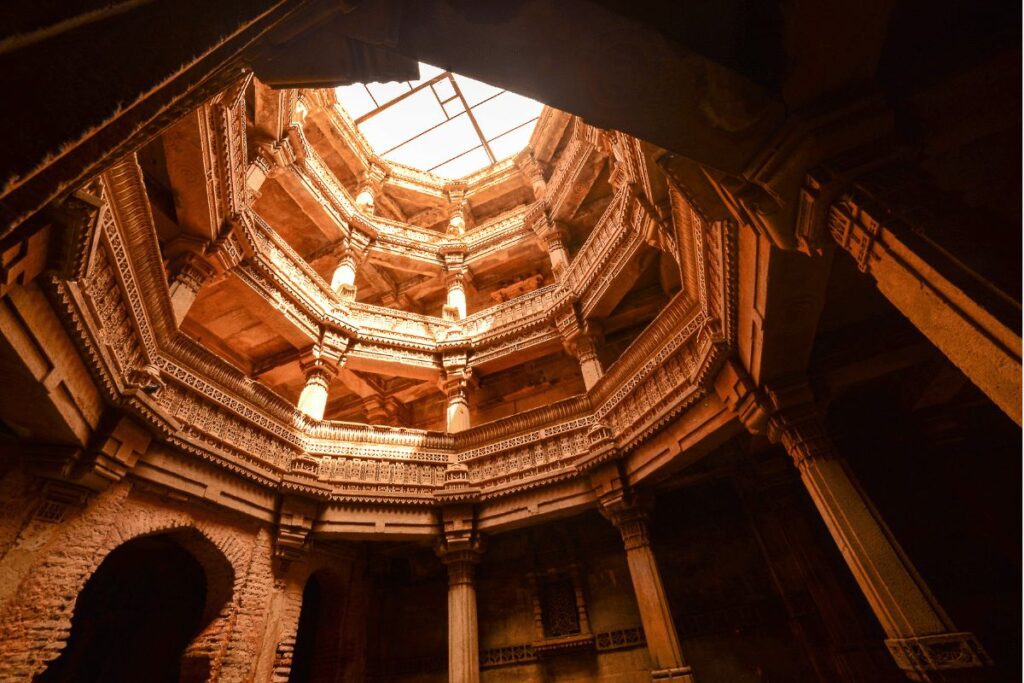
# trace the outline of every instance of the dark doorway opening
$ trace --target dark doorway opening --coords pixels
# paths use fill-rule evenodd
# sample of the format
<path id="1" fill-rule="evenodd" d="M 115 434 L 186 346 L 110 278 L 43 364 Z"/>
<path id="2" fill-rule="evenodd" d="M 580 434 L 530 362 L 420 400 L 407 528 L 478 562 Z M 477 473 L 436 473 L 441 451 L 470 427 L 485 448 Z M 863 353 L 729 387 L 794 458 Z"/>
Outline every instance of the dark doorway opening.
<path id="1" fill-rule="evenodd" d="M 207 593 L 206 573 L 196 558 L 167 535 L 134 539 L 117 548 L 108 555 L 85 584 L 76 602 L 70 638 L 63 652 L 34 680 L 47 683 L 63 682 L 86 683 L 137 681 L 178 683 L 181 672 L 181 657 L 188 643 L 201 630 Z"/>
<path id="2" fill-rule="evenodd" d="M 289 683 L 333 683 L 342 679 L 346 667 L 342 647 L 342 603 L 341 594 L 335 578 L 320 571 L 310 576 L 304 589 Z"/>

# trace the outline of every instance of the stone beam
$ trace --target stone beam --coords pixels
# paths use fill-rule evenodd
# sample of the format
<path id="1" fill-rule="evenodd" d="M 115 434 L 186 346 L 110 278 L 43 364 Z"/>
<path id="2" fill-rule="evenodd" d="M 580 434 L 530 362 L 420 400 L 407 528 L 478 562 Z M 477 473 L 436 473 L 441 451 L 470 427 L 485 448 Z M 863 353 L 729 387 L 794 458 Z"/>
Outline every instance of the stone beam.
<path id="1" fill-rule="evenodd" d="M 213 241 L 217 236 L 225 216 L 225 189 L 222 185 L 225 171 L 218 161 L 215 113 L 213 105 L 206 104 L 182 118 L 161 137 L 178 221 L 184 234 L 206 241 Z"/>
<path id="2" fill-rule="evenodd" d="M 347 226 L 341 217 L 330 206 L 329 202 L 310 181 L 295 169 L 288 167 L 275 172 L 271 174 L 271 179 L 279 184 L 316 227 L 319 232 L 328 240 L 337 240 L 348 232 Z"/>
<path id="3" fill-rule="evenodd" d="M 805 192 L 805 215 L 824 210 L 822 220 L 802 226 L 804 235 L 814 243 L 825 230 L 840 247 L 856 260 L 859 269 L 874 279 L 881 293 L 1013 420 L 1022 424 L 1021 304 L 1018 299 L 1002 291 L 994 282 L 966 265 L 965 261 L 936 241 L 933 235 L 950 233 L 941 224 L 959 215 L 952 208 L 949 214 L 936 213 L 943 199 L 934 189 L 922 198 L 922 187 L 913 179 L 902 181 L 905 194 L 893 192 L 882 198 L 872 191 L 871 177 L 859 182 L 825 207 L 813 206 L 824 182 L 811 177 Z M 900 186 L 900 175 L 883 171 L 883 187 Z"/>

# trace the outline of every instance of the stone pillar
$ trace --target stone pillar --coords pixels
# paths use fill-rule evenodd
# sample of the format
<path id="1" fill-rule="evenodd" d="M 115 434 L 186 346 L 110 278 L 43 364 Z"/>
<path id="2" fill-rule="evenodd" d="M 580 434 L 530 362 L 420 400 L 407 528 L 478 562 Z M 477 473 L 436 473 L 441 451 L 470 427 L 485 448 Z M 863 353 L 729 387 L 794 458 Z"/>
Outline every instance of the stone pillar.
<path id="1" fill-rule="evenodd" d="M 535 158 L 531 149 L 527 148 L 517 156 L 515 161 L 517 166 L 530 185 L 536 200 L 541 200 L 545 197 L 547 187 L 542 168 Z"/>
<path id="2" fill-rule="evenodd" d="M 547 250 L 555 279 L 560 281 L 569 265 L 570 260 L 566 244 L 568 233 L 564 225 L 551 219 L 543 203 L 539 202 L 528 210 L 524 217 L 524 221 L 530 226 L 543 246 Z"/>
<path id="3" fill-rule="evenodd" d="M 461 240 L 464 236 L 466 231 L 466 223 L 465 212 L 460 203 L 459 207 L 454 209 L 449 219 L 449 223 L 446 232 L 447 236 L 453 239 Z"/>
<path id="4" fill-rule="evenodd" d="M 213 269 L 203 258 L 196 254 L 189 254 L 178 261 L 176 273 L 171 277 L 169 284 L 169 292 L 172 308 L 176 321 L 179 326 L 187 315 L 202 286 L 213 273 Z"/>
<path id="5" fill-rule="evenodd" d="M 585 386 L 588 391 L 594 387 L 603 375 L 603 368 L 598 356 L 593 335 L 582 331 L 573 342 L 577 358 L 579 362 Z"/>
<path id="6" fill-rule="evenodd" d="M 462 208 L 455 208 L 451 216 L 444 242 L 441 245 L 440 250 L 445 261 L 445 267 L 447 294 L 446 303 L 443 313 L 445 318 L 459 320 L 465 317 L 467 313 L 466 296 L 466 287 L 470 274 L 465 266 L 465 261 L 468 251 L 464 238 L 465 230 L 465 223 L 464 212 Z"/>
<path id="7" fill-rule="evenodd" d="M 450 433 L 460 432 L 470 428 L 471 424 L 468 396 L 469 385 L 472 370 L 463 367 L 445 371 L 446 375 L 443 382 L 447 401 L 446 406 L 446 431 Z"/>
<path id="8" fill-rule="evenodd" d="M 565 245 L 565 236 L 561 234 L 557 237 L 553 237 L 546 240 L 546 243 L 553 274 L 557 280 L 561 280 L 569 265 L 569 255 Z"/>
<path id="9" fill-rule="evenodd" d="M 991 661 L 973 634 L 957 630 L 904 553 L 831 442 L 805 385 L 780 392 L 769 392 L 775 411 L 768 423 L 769 436 L 783 445 L 800 472 L 800 477 L 887 636 L 886 645 L 900 668 L 911 680 L 928 681 L 945 680 L 948 673 L 990 665 Z"/>
<path id="10" fill-rule="evenodd" d="M 331 374 L 325 367 L 316 366 L 306 370 L 306 382 L 300 394 L 297 405 L 298 410 L 304 413 L 314 420 L 323 420 L 328 396 L 328 390 Z"/>
<path id="11" fill-rule="evenodd" d="M 654 665 L 652 680 L 666 680 L 695 681 L 691 668 L 685 662 L 649 537 L 646 516 L 636 505 L 619 508 L 605 508 L 604 512 L 618 529 L 623 539 L 628 564 L 650 656 Z"/>
<path id="12" fill-rule="evenodd" d="M 308 349 L 300 359 L 300 366 L 306 375 L 306 381 L 297 403 L 298 410 L 315 420 L 322 420 L 325 412 L 330 381 L 344 364 L 344 350 L 332 345 L 321 342 Z M 345 343 L 345 340 L 336 338 L 331 341 Z"/>
<path id="13" fill-rule="evenodd" d="M 591 324 L 580 320 L 574 304 L 555 314 L 555 324 L 562 336 L 564 345 L 568 353 L 576 358 L 579 363 L 585 386 L 588 391 L 594 387 L 603 375 L 604 371 L 597 352 L 598 332 Z"/>
<path id="14" fill-rule="evenodd" d="M 366 213 L 373 214 L 375 210 L 375 195 L 372 187 L 368 185 L 364 185 L 360 189 L 354 200 L 357 209 Z"/>
<path id="15" fill-rule="evenodd" d="M 959 199 L 937 188 L 927 176 L 900 163 L 857 165 L 850 159 L 868 159 L 856 156 L 822 166 L 808 176 L 802 189 L 797 234 L 802 251 L 820 252 L 830 238 L 854 258 L 860 270 L 874 279 L 881 293 L 956 366 L 1019 426 L 1022 422 L 1022 374 L 1019 293 L 1014 266 L 994 254 L 977 263 L 971 250 L 958 247 L 971 241 L 964 216 L 975 213 Z M 851 174 L 860 174 L 856 181 L 850 183 Z"/>
<path id="16" fill-rule="evenodd" d="M 449 274 L 446 279 L 447 293 L 446 306 L 446 310 L 458 320 L 465 318 L 467 314 L 467 307 L 465 287 L 465 275 L 461 272 Z"/>
<path id="17" fill-rule="evenodd" d="M 338 264 L 333 273 L 331 281 L 331 285 L 334 290 L 340 292 L 346 288 L 351 288 L 354 293 L 355 287 L 355 281 L 357 266 L 357 261 L 354 254 L 350 251 L 346 251 L 341 256 Z"/>
<path id="18" fill-rule="evenodd" d="M 477 683 L 479 679 L 479 652 L 476 595 L 474 583 L 474 574 L 475 566 L 479 560 L 479 551 L 475 547 L 461 550 L 445 550 L 441 552 L 442 560 L 447 567 L 449 579 L 448 600 L 448 639 L 449 681 L 453 683 Z"/>
<path id="19" fill-rule="evenodd" d="M 378 198 L 383 197 L 383 184 L 387 174 L 387 170 L 376 163 L 371 163 L 361 178 L 359 190 L 354 199 L 357 210 L 374 215 Z"/>
<path id="20" fill-rule="evenodd" d="M 464 501 L 475 500 L 475 494 L 465 487 L 465 465 L 453 465 L 456 476 L 451 479 L 446 473 L 446 484 L 439 497 L 442 503 L 441 514 L 443 533 L 436 547 L 436 552 L 446 566 L 449 578 L 448 601 L 448 667 L 450 683 L 476 683 L 480 680 L 478 628 L 474 572 L 483 550 L 483 540 L 476 531 L 474 505 Z"/>

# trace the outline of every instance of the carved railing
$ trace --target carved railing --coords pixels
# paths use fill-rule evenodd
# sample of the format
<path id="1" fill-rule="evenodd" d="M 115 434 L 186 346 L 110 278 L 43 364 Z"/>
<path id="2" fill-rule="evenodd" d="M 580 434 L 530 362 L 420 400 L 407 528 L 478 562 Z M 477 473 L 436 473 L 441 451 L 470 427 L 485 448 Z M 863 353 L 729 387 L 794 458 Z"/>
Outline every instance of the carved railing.
<path id="1" fill-rule="evenodd" d="M 345 318 L 359 329 L 360 338 L 372 338 L 383 343 L 411 343 L 435 350 L 437 340 L 444 338 L 451 324 L 439 318 L 357 302 L 351 302 L 346 305 Z"/>
<path id="2" fill-rule="evenodd" d="M 444 262 L 440 249 L 447 239 L 445 234 L 361 211 L 357 208 L 353 199 L 323 162 L 314 148 L 309 143 L 300 127 L 295 126 L 292 131 L 302 150 L 295 167 L 333 207 L 347 223 L 368 233 L 370 249 L 407 257 L 442 267 Z M 521 241 L 534 238 L 522 221 L 528 207 L 522 206 L 496 217 L 467 232 L 464 239 L 467 249 L 467 261 L 472 262 L 503 248 L 508 248 Z"/>
<path id="3" fill-rule="evenodd" d="M 597 240 L 587 240 L 577 256 L 583 255 L 587 265 L 576 285 L 581 288 L 576 290 L 582 314 L 587 318 L 614 286 L 619 277 L 637 257 L 645 242 L 644 236 L 648 233 L 648 226 L 653 220 L 644 205 L 629 187 L 622 191 L 621 213 L 617 214 Z"/>
<path id="4" fill-rule="evenodd" d="M 297 172 L 315 187 L 340 215 L 346 223 L 351 223 L 369 233 L 371 248 L 394 252 L 439 266 L 443 265 L 437 245 L 441 234 L 360 211 L 353 200 L 322 161 L 317 153 L 307 140 L 300 126 L 292 126 L 292 138 L 298 141 L 301 151 L 294 166 Z"/>
<path id="5" fill-rule="evenodd" d="M 253 222 L 253 229 L 248 233 L 253 243 L 257 263 L 296 299 L 306 302 L 309 307 L 319 311 L 329 311 L 338 300 L 332 289 L 309 264 L 270 228 L 263 218 L 254 212 L 250 212 Z"/>
<path id="6" fill-rule="evenodd" d="M 466 264 L 470 265 L 500 250 L 512 248 L 521 242 L 535 239 L 533 232 L 525 223 L 525 219 L 530 207 L 526 205 L 521 205 L 503 213 L 468 231 L 464 238 L 467 246 Z"/>
<path id="7" fill-rule="evenodd" d="M 608 370 L 589 394 L 485 424 L 455 435 L 419 430 L 313 421 L 264 386 L 248 378 L 213 353 L 175 331 L 166 288 L 152 284 L 164 280 L 162 264 L 151 254 L 155 231 L 150 215 L 131 208 L 146 199 L 144 187 L 123 170 L 123 163 L 104 176 L 105 205 L 100 212 L 98 245 L 83 277 L 71 281 L 51 280 L 51 289 L 67 326 L 111 400 L 133 412 L 175 447 L 265 485 L 298 487 L 335 500 L 403 501 L 410 504 L 434 504 L 433 492 L 444 486 L 444 472 L 450 462 L 461 462 L 468 468 L 470 482 L 485 500 L 579 475 L 593 451 L 592 430 L 606 427 L 620 453 L 636 447 L 674 416 L 702 396 L 708 379 L 728 346 L 712 308 L 679 294 Z M 550 308 L 565 291 L 554 285 L 461 321 L 468 328 L 490 320 L 497 331 Z M 330 296 L 325 284 L 288 249 L 269 237 L 259 247 L 298 268 L 294 296 Z M 432 318 L 359 304 L 351 307 L 365 322 L 377 315 L 398 327 L 436 335 L 444 325 Z M 139 391 L 132 377 L 148 362 L 160 369 L 161 386 L 151 394 Z M 722 262 L 713 271 L 723 278 L 731 266 Z M 701 291 L 730 287 L 727 281 Z M 719 256 L 727 259 L 728 249 L 718 248 Z"/>
<path id="8" fill-rule="evenodd" d="M 563 295 L 564 290 L 560 285 L 552 284 L 535 290 L 470 315 L 461 321 L 460 325 L 465 335 L 481 345 L 516 334 L 526 329 L 545 322 L 555 304 Z"/>

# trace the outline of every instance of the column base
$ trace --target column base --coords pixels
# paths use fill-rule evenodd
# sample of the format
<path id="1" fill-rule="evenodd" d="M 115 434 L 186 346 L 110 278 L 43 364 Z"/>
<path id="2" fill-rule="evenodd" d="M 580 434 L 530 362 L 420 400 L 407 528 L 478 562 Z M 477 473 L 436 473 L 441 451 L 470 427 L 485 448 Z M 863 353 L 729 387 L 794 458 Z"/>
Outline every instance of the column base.
<path id="1" fill-rule="evenodd" d="M 687 683 L 695 683 L 696 680 L 689 665 L 684 667 L 678 667 L 656 670 L 651 671 L 652 681 L 665 681 L 669 680 L 684 681 Z"/>
<path id="2" fill-rule="evenodd" d="M 900 639 L 889 639 L 884 642 L 900 669 L 912 680 L 933 682 L 947 680 L 950 674 L 954 674 L 966 669 L 978 669 L 992 665 L 991 660 L 973 634 L 966 632 L 958 632 Z"/>

